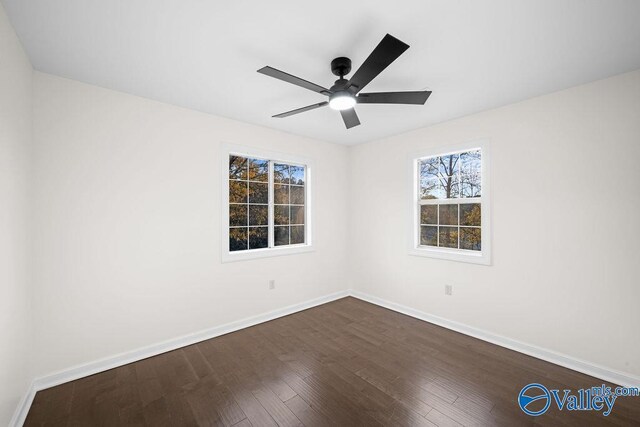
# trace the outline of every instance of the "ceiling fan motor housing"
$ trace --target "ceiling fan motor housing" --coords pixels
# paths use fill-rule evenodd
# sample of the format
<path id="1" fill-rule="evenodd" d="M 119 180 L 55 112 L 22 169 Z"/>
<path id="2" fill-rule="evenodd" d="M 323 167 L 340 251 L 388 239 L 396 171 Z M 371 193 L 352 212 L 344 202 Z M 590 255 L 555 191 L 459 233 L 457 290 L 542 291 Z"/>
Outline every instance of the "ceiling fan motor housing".
<path id="1" fill-rule="evenodd" d="M 348 90 L 349 88 L 349 81 L 343 78 L 340 78 L 334 82 L 334 85 L 330 87 L 330 91 L 334 93 L 336 92 Z"/>
<path id="2" fill-rule="evenodd" d="M 333 74 L 337 76 L 342 77 L 347 74 L 351 71 L 351 60 L 346 57 L 339 57 L 332 60 L 331 65 L 331 69 Z"/>

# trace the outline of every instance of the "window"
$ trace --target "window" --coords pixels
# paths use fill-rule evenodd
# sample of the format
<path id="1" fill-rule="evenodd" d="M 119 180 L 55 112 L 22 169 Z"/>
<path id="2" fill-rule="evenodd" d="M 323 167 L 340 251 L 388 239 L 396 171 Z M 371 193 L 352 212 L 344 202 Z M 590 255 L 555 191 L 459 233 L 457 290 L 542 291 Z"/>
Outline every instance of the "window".
<path id="1" fill-rule="evenodd" d="M 417 157 L 412 157 L 412 189 L 412 242 L 411 253 L 439 258 L 489 264 L 489 217 L 487 164 L 488 150 L 483 143 L 453 150 L 436 153 L 426 153 Z"/>
<path id="2" fill-rule="evenodd" d="M 302 161 L 276 160 L 267 153 L 255 153 L 229 150 L 225 152 L 225 157 L 228 161 L 225 165 L 225 175 L 226 187 L 223 191 L 226 203 L 222 204 L 228 208 L 224 214 L 228 221 L 223 225 L 226 245 L 223 249 L 223 260 L 227 261 L 300 252 L 310 247 L 308 190 L 309 184 L 309 166 Z"/>

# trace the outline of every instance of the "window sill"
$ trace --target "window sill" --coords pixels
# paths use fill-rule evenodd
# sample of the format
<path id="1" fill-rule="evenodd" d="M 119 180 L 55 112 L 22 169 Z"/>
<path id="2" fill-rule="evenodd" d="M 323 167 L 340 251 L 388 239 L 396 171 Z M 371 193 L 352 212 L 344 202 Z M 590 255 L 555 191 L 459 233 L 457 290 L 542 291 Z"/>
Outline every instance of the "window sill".
<path id="1" fill-rule="evenodd" d="M 409 248 L 409 255 L 426 257 L 445 260 L 484 265 L 491 265 L 489 254 L 481 252 L 480 253 L 468 251 L 441 249 L 443 248 L 434 249 L 423 247 Z"/>
<path id="2" fill-rule="evenodd" d="M 292 255 L 311 252 L 315 250 L 313 246 L 308 244 L 301 245 L 282 247 L 259 249 L 233 252 L 223 251 L 221 260 L 223 263 L 240 261 L 281 256 Z"/>

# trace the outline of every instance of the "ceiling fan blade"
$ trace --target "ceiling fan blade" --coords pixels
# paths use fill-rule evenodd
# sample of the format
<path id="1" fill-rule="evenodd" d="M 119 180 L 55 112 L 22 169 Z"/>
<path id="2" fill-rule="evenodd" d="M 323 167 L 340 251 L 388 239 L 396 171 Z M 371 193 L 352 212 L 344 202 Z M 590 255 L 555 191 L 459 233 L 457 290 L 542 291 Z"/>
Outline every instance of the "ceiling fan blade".
<path id="1" fill-rule="evenodd" d="M 345 124 L 346 128 L 349 129 L 356 126 L 360 125 L 360 122 L 354 108 L 350 108 L 352 109 L 341 110 L 340 112 Z"/>
<path id="2" fill-rule="evenodd" d="M 327 101 L 319 103 L 300 108 L 272 116 L 272 117 L 277 118 L 282 118 L 297 114 L 315 109 L 328 105 Z"/>
<path id="3" fill-rule="evenodd" d="M 331 93 L 328 89 L 287 73 L 268 66 L 266 66 L 256 71 L 258 72 L 281 80 L 304 88 L 312 91 L 326 95 L 330 95 Z"/>
<path id="4" fill-rule="evenodd" d="M 360 67 L 354 74 L 349 81 L 350 86 L 355 87 L 356 93 L 360 91 L 395 60 L 410 46 L 392 36 L 387 34 Z"/>
<path id="5" fill-rule="evenodd" d="M 368 104 L 412 104 L 421 105 L 425 103 L 431 94 L 431 91 L 411 91 L 407 92 L 390 92 L 368 93 L 361 93 L 356 97 L 357 103 Z"/>

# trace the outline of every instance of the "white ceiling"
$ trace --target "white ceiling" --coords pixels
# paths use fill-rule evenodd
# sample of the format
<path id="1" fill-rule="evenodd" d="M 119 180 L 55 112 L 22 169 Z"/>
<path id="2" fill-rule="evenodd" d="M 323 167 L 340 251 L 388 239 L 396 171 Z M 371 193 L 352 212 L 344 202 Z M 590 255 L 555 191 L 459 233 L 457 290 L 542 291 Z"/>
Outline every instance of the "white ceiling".
<path id="1" fill-rule="evenodd" d="M 123 0 L 2 0 L 33 64 L 37 70 L 165 102 L 328 141 L 353 144 L 388 136 L 631 70 L 640 68 L 640 1 L 596 0 L 546 0 L 436 1 L 414 0 L 312 1 Z M 365 89 L 369 92 L 430 89 L 434 92 L 425 106 L 358 105 L 357 109 L 362 125 L 346 131 L 338 112 L 325 108 L 278 120 L 271 115 L 325 100 L 323 96 L 255 72 L 266 64 L 329 88 L 335 79 L 328 64 L 336 56 L 349 56 L 355 70 L 387 32 L 412 46 Z"/>

